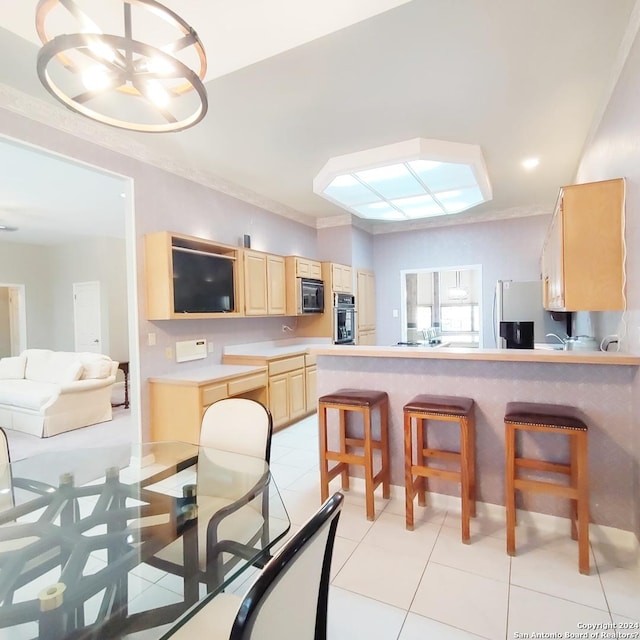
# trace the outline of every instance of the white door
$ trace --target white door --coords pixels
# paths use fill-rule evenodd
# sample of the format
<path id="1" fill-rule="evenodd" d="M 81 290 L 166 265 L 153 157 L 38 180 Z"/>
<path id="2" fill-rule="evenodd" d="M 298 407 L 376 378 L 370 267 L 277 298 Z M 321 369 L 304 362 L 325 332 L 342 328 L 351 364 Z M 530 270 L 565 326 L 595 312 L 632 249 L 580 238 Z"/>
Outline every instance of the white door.
<path id="1" fill-rule="evenodd" d="M 100 293 L 100 282 L 73 283 L 75 351 L 82 352 L 102 353 L 101 316 Z"/>

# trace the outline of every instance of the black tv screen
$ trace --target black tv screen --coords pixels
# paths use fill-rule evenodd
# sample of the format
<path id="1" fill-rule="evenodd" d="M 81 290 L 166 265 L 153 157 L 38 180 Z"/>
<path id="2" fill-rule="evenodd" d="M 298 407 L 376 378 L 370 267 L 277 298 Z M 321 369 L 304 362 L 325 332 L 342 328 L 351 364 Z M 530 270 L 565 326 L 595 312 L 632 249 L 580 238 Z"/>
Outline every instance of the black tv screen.
<path id="1" fill-rule="evenodd" d="M 193 251 L 174 247 L 172 252 L 173 256 L 174 309 L 175 313 L 221 313 L 234 311 L 234 265 L 232 260 L 219 255 Z"/>

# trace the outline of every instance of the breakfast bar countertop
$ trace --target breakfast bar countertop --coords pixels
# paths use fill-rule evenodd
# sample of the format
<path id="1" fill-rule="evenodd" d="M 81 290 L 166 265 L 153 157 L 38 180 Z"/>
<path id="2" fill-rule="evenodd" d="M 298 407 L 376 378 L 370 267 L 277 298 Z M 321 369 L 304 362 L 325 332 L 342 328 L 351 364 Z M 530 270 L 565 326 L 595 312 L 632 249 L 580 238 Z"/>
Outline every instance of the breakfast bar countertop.
<path id="1" fill-rule="evenodd" d="M 309 347 L 309 352 L 317 356 L 396 358 L 490 361 L 571 364 L 623 365 L 640 366 L 640 356 L 621 352 L 583 351 L 570 351 L 543 349 L 504 349 L 458 348 L 443 346 L 387 346 L 331 345 L 323 346 L 315 345 Z"/>

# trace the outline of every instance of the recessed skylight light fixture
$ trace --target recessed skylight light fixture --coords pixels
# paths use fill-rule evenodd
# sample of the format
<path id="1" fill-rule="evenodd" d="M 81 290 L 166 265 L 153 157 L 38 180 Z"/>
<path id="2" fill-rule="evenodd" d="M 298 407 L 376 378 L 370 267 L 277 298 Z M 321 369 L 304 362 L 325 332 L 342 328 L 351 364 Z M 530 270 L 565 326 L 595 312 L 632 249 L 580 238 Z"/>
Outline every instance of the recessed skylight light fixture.
<path id="1" fill-rule="evenodd" d="M 362 218 L 387 221 L 410 220 L 459 213 L 492 199 L 492 191 L 480 146 L 435 140 L 416 138 L 407 141 L 331 158 L 316 177 L 313 184 L 314 192 L 337 205 Z"/>
<path id="2" fill-rule="evenodd" d="M 539 158 L 535 157 L 531 157 L 526 159 L 521 162 L 522 166 L 527 170 L 532 170 L 536 168 L 539 164 Z"/>

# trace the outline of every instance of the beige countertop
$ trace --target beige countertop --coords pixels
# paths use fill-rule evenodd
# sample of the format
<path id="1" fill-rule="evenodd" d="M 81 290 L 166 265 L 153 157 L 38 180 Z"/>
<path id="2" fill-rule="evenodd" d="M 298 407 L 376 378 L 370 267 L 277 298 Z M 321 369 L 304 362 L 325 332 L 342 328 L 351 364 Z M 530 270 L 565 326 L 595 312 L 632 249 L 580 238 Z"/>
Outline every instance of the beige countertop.
<path id="1" fill-rule="evenodd" d="M 304 340 L 296 339 L 277 341 L 269 341 L 237 345 L 226 346 L 223 350 L 223 360 L 225 356 L 256 357 L 266 359 L 273 359 L 304 354 L 309 352 L 312 347 L 323 347 L 332 345 L 330 339 L 315 338 Z"/>
<path id="2" fill-rule="evenodd" d="M 180 385 L 198 385 L 215 383 L 243 376 L 267 371 L 266 366 L 241 365 L 223 364 L 217 364 L 195 369 L 187 370 L 161 376 L 149 378 L 149 382 L 156 383 L 164 383 Z"/>
<path id="3" fill-rule="evenodd" d="M 457 348 L 441 346 L 422 347 L 412 346 L 376 346 L 332 345 L 320 346 L 316 345 L 309 347 L 309 353 L 320 356 L 398 358 L 438 359 L 455 360 L 472 360 L 543 363 L 569 364 L 629 365 L 640 366 L 640 356 L 625 353 L 593 351 L 570 351 L 538 349 L 487 349 Z"/>

